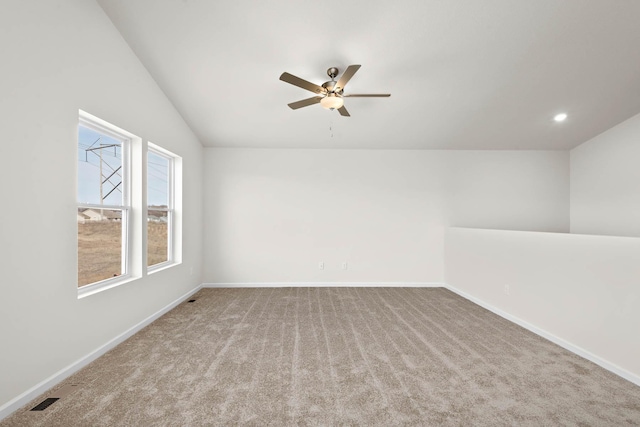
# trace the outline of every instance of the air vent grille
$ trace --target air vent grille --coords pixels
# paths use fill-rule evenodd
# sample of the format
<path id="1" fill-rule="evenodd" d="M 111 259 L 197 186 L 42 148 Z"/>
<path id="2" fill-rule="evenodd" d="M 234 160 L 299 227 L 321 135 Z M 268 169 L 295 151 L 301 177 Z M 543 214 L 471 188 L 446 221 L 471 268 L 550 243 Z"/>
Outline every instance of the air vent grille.
<path id="1" fill-rule="evenodd" d="M 58 400 L 60 399 L 58 398 L 47 398 L 30 410 L 33 411 L 42 411 L 46 409 Z"/>

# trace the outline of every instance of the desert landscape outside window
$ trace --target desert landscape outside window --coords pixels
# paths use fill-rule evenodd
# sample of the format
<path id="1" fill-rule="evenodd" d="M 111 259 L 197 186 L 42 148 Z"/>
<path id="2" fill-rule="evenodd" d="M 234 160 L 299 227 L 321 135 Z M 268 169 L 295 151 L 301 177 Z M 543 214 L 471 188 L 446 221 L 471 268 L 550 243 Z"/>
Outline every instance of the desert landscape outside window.
<path id="1" fill-rule="evenodd" d="M 128 138 L 89 120 L 81 118 L 78 130 L 77 224 L 78 228 L 78 287 L 84 286 L 127 275 L 127 233 L 128 215 L 130 210 L 128 190 L 129 142 Z"/>

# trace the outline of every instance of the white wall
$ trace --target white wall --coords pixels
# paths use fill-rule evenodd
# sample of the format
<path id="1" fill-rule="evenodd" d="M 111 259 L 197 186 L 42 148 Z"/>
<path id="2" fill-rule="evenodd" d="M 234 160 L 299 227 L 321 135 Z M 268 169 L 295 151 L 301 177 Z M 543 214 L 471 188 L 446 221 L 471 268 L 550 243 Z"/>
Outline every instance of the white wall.
<path id="1" fill-rule="evenodd" d="M 450 224 L 537 230 L 568 231 L 568 154 L 561 152 L 489 152 L 362 150 L 279 150 L 206 148 L 205 153 L 205 211 L 204 282 L 217 283 L 278 282 L 443 282 L 443 237 L 445 227 Z M 341 263 L 347 261 L 349 269 L 341 271 Z M 320 261 L 326 262 L 324 271 L 317 268 Z"/>
<path id="2" fill-rule="evenodd" d="M 0 239 L 2 243 L 0 306 L 0 408 L 22 393 L 88 354 L 199 285 L 201 265 L 202 189 L 202 148 L 200 144 L 95 2 L 86 0 L 32 1 L 3 1 L 0 16 L 0 126 L 2 137 L 0 144 L 2 199 Z M 76 247 L 76 156 L 78 109 L 84 110 L 183 156 L 184 170 L 183 264 L 83 299 L 77 298 Z"/>
<path id="3" fill-rule="evenodd" d="M 567 151 L 456 151 L 449 153 L 450 161 L 448 177 L 450 184 L 447 194 L 450 214 L 450 226 L 456 226 L 513 230 L 559 232 L 569 232 L 569 156 Z"/>
<path id="4" fill-rule="evenodd" d="M 640 239 L 618 237 L 453 228 L 447 231 L 446 244 L 446 280 L 449 285 L 474 297 L 481 301 L 542 330 L 593 355 L 592 360 L 604 361 L 606 367 L 640 384 L 640 340 L 638 336 L 640 293 L 638 282 L 640 275 Z M 509 285 L 509 295 L 504 292 L 504 285 Z"/>
<path id="5" fill-rule="evenodd" d="M 571 233 L 640 237 L 640 115 L 636 115 L 624 122 L 571 150 Z"/>
<path id="6" fill-rule="evenodd" d="M 640 114 L 577 147 L 570 152 L 570 234 L 558 234 L 453 228 L 448 230 L 445 239 L 445 280 L 447 284 L 477 300 L 527 324 L 619 374 L 640 384 L 640 341 L 637 337 L 640 313 L 636 308 L 640 302 L 640 238 L 640 215 Z M 491 227 L 505 230 L 503 220 L 498 217 Z M 481 183 L 493 177 L 477 175 Z M 549 201 L 539 194 L 540 203 L 545 204 Z M 509 296 L 504 291 L 504 285 L 510 286 Z M 476 198 L 477 193 L 474 189 L 469 200 Z M 558 179 L 551 175 L 542 179 Z"/>

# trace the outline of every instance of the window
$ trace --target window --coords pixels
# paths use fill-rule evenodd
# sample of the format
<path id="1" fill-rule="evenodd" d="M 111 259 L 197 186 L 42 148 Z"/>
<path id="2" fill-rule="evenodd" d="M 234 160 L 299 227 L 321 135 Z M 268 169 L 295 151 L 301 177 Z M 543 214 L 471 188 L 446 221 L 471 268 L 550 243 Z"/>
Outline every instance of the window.
<path id="1" fill-rule="evenodd" d="M 151 270 L 173 261 L 173 242 L 174 204 L 173 197 L 174 155 L 150 143 L 147 155 L 147 266 Z"/>
<path id="2" fill-rule="evenodd" d="M 143 139 L 80 110 L 77 145 L 78 168 L 77 181 L 77 260 L 77 285 L 79 298 L 134 280 L 142 278 L 148 274 L 181 263 L 181 252 L 182 158 L 152 143 L 145 144 Z"/>
<path id="3" fill-rule="evenodd" d="M 129 275 L 129 222 L 131 208 L 129 195 L 130 139 L 127 135 L 98 121 L 83 115 L 80 120 L 78 131 L 78 168 L 77 191 L 78 255 L 78 288 L 120 279 Z"/>

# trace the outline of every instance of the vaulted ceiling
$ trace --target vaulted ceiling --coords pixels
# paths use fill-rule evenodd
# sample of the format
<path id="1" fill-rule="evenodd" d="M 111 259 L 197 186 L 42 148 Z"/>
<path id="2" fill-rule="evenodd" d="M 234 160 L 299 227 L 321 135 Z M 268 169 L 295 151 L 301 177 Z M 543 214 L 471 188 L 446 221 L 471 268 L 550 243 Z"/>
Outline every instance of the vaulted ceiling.
<path id="1" fill-rule="evenodd" d="M 438 149 L 569 149 L 640 112 L 640 0 L 420 0 L 323 2 L 307 0 L 98 0 L 110 19 L 205 146 L 228 147 Z M 390 98 L 346 98 L 345 104 L 352 116 L 347 118 L 316 105 L 293 111 L 286 104 L 314 95 L 278 79 L 284 71 L 318 84 L 329 80 L 325 70 L 333 65 L 343 71 L 350 63 L 363 65 L 344 90 L 352 93 L 389 92 Z M 557 124 L 552 118 L 557 112 L 567 112 L 568 120 Z"/>

